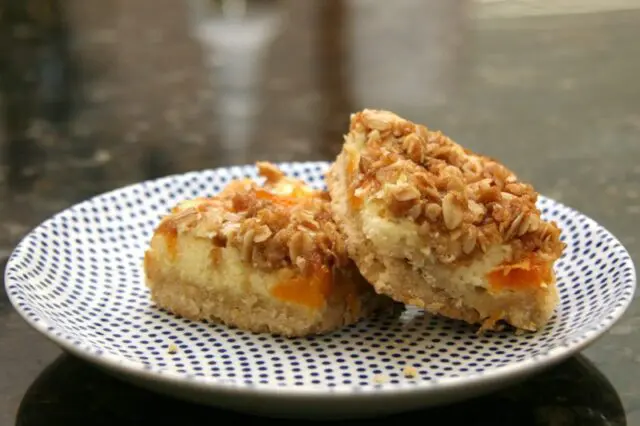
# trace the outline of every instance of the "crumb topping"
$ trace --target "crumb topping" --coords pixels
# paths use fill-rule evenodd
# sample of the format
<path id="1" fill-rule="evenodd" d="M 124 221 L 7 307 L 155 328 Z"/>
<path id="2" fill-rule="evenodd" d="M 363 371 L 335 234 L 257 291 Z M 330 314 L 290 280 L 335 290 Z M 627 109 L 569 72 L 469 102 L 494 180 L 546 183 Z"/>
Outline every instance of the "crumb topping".
<path id="1" fill-rule="evenodd" d="M 267 271 L 289 267 L 297 268 L 305 275 L 317 274 L 336 266 L 343 267 L 349 262 L 343 240 L 332 219 L 328 194 L 323 191 L 315 191 L 299 180 L 288 177 L 273 164 L 262 162 L 257 164 L 260 175 L 266 179 L 263 185 L 249 179 L 231 181 L 217 196 L 186 201 L 177 205 L 158 227 L 158 231 L 165 229 L 177 229 L 177 233 L 189 231 L 198 237 L 209 239 L 214 247 L 236 247 L 240 252 L 244 261 L 256 267 Z"/>
<path id="2" fill-rule="evenodd" d="M 554 261 L 561 256 L 564 245 L 560 240 L 560 230 L 555 223 L 542 221 L 536 205 L 538 195 L 531 185 L 520 181 L 513 172 L 495 160 L 475 153 L 457 144 L 439 131 L 430 131 L 425 126 L 415 124 L 387 111 L 366 109 L 351 116 L 350 131 L 346 136 L 343 153 L 347 160 L 346 172 L 349 180 L 350 205 L 357 210 L 365 199 L 380 200 L 384 207 L 383 214 L 395 218 L 405 218 L 414 222 L 439 261 L 449 264 L 485 251 L 493 244 L 509 244 L 512 248 L 512 261 L 516 262 L 535 251 L 540 262 Z"/>

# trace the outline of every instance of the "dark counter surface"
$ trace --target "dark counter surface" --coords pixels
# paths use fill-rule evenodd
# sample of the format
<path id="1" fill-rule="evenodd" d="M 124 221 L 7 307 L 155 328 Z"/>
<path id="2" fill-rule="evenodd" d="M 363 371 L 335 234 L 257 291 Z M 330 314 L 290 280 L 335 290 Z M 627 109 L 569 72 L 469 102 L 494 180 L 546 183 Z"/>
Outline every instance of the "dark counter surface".
<path id="1" fill-rule="evenodd" d="M 194 19 L 197 1 L 151 0 L 106 2 L 95 0 L 35 0 L 0 4 L 0 261 L 4 262 L 19 239 L 46 217 L 90 196 L 131 183 L 175 173 L 255 161 L 330 160 L 338 152 L 351 110 L 367 107 L 387 108 L 438 129 L 470 148 L 501 159 L 542 193 L 588 214 L 620 238 L 637 263 L 640 252 L 640 4 L 627 10 L 540 14 L 533 16 L 464 13 L 463 1 L 414 3 L 411 11 L 399 2 L 380 2 L 318 1 L 249 1 L 240 29 L 215 36 L 203 30 L 221 20 L 219 12 Z M 202 424 L 213 419 L 237 420 L 238 415 L 170 400 L 120 382 L 63 352 L 29 327 L 15 313 L 1 287 L 0 294 L 0 425 Z M 513 388 L 466 403 L 379 421 L 431 419 L 437 424 L 458 420 L 461 424 L 612 425 L 640 424 L 640 304 L 636 300 L 624 317 L 610 332 L 578 356 Z"/>

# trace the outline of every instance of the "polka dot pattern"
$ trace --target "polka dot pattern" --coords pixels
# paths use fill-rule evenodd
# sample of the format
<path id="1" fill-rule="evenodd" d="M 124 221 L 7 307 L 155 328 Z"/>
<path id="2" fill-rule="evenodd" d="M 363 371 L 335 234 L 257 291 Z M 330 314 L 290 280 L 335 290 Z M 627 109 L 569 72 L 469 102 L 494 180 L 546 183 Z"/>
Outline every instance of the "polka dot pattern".
<path id="1" fill-rule="evenodd" d="M 324 336 L 290 339 L 250 333 L 217 324 L 184 320 L 155 307 L 143 282 L 142 257 L 148 241 L 161 215 L 179 200 L 214 194 L 233 178 L 256 177 L 253 165 L 189 173 L 133 185 L 87 200 L 51 218 L 31 232 L 17 247 L 6 268 L 6 285 L 13 304 L 29 323 L 65 347 L 115 368 L 120 366 L 147 371 L 153 375 L 220 386 L 278 389 L 283 388 L 316 392 L 354 392 L 436 386 L 445 382 L 463 383 L 474 378 L 490 378 L 561 358 L 584 346 L 611 326 L 630 304 L 635 287 L 635 272 L 628 253 L 612 235 L 589 218 L 542 196 L 539 204 L 546 218 L 558 221 L 569 248 L 556 266 L 561 302 L 550 324 L 537 334 L 516 335 L 508 331 L 475 335 L 475 328 L 456 321 L 424 315 L 412 307 L 400 314 L 376 317 Z M 326 162 L 280 164 L 285 173 L 304 179 L 317 188 L 322 188 Z"/>

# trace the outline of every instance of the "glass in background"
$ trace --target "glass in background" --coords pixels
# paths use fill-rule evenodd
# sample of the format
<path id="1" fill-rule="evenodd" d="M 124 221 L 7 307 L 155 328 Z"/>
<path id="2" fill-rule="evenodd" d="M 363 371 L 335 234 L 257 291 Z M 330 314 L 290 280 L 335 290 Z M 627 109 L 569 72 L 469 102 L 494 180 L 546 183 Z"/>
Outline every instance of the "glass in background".
<path id="1" fill-rule="evenodd" d="M 208 70 L 214 94 L 213 107 L 217 118 L 219 142 L 229 162 L 234 163 L 244 162 L 247 157 L 256 128 L 256 122 L 261 110 L 263 78 L 266 64 L 271 45 L 281 29 L 283 11 L 278 1 L 252 0 L 188 0 L 191 33 L 201 44 L 203 55 L 203 61 Z"/>

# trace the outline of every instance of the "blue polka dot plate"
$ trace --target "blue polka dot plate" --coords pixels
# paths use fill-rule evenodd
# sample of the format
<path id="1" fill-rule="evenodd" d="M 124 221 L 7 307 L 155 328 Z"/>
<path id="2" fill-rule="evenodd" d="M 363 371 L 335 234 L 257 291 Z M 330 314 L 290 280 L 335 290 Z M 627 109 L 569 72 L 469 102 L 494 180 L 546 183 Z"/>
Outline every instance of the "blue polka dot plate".
<path id="1" fill-rule="evenodd" d="M 558 222 L 568 247 L 556 268 L 561 301 L 551 322 L 539 333 L 518 335 L 507 331 L 476 335 L 476 328 L 451 320 L 422 315 L 420 310 L 409 308 L 400 315 L 378 316 L 321 337 L 289 339 L 245 332 L 217 324 L 184 320 L 157 308 L 151 302 L 143 280 L 142 257 L 159 217 L 180 200 L 213 194 L 232 178 L 257 177 L 253 165 L 188 173 L 140 183 L 97 196 L 61 212 L 34 229 L 18 244 L 6 267 L 6 288 L 13 305 L 29 324 L 68 351 L 142 387 L 182 398 L 227 408 L 282 417 L 355 417 L 397 412 L 461 400 L 502 387 L 560 361 L 583 349 L 606 331 L 621 317 L 633 298 L 636 282 L 632 259 L 618 240 L 596 222 L 551 199 L 540 197 L 539 203 L 545 217 Z M 303 178 L 315 187 L 322 187 L 326 162 L 279 164 L 286 173 Z"/>

